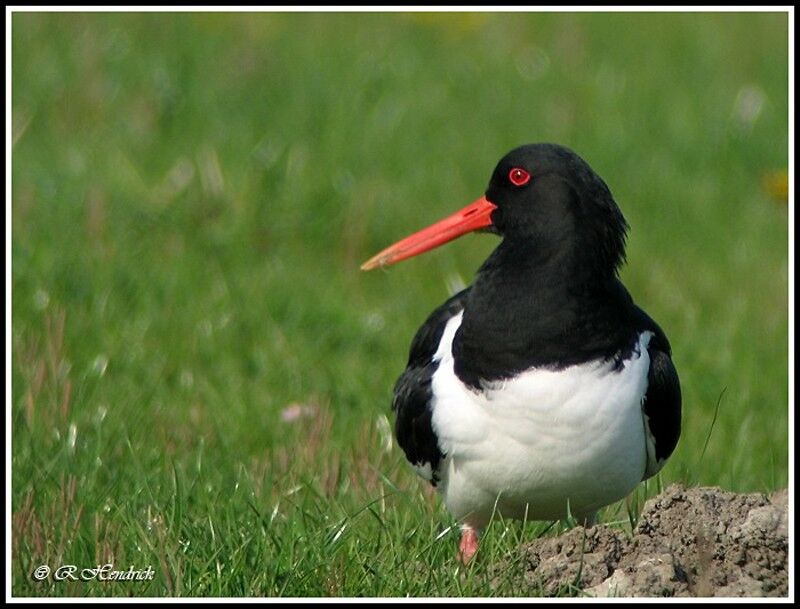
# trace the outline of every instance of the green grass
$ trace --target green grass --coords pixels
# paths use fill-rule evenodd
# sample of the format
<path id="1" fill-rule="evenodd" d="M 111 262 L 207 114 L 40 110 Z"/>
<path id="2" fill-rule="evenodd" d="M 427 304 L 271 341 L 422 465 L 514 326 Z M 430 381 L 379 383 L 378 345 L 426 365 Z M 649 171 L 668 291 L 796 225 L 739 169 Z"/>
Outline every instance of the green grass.
<path id="1" fill-rule="evenodd" d="M 522 580 L 521 541 L 555 531 L 545 523 L 496 523 L 488 530 L 478 561 L 468 570 L 455 566 L 456 534 L 444 508 L 411 473 L 389 433 L 391 389 L 416 328 L 460 276 L 466 283 L 497 241 L 489 235 L 472 236 L 386 272 L 360 273 L 359 264 L 377 250 L 478 197 L 499 157 L 522 142 L 556 141 L 577 150 L 607 181 L 632 227 L 623 278 L 637 301 L 659 321 L 671 338 L 684 394 L 683 436 L 659 480 L 602 513 L 602 521 L 627 523 L 643 500 L 671 481 L 757 492 L 784 487 L 788 477 L 788 239 L 787 204 L 764 189 L 764 176 L 787 167 L 787 16 L 783 14 L 297 15 L 281 14 L 17 14 L 13 16 L 12 316 L 12 591 L 14 595 L 436 596 L 536 595 Z M 156 571 L 153 582 L 34 582 L 29 575 L 38 564 L 93 566 L 107 561 Z M 281 420 L 281 411 L 293 403 L 313 406 L 317 415 L 292 424 Z M 719 412 L 705 454 L 703 450 L 719 401 Z"/>

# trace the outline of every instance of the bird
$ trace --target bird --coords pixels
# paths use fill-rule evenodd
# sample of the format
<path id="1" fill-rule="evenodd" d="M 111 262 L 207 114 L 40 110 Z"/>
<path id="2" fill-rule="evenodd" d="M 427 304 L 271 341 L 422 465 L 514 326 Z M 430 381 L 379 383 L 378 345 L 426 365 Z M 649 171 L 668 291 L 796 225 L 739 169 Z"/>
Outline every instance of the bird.
<path id="1" fill-rule="evenodd" d="M 619 278 L 629 226 L 605 181 L 577 153 L 557 143 L 534 143 L 512 149 L 496 165 L 484 195 L 457 212 L 391 245 L 361 265 L 363 270 L 381 268 L 426 252 L 469 232 L 489 232 L 502 239 L 478 270 L 472 285 L 453 295 L 431 313 L 411 341 L 407 366 L 395 383 L 392 402 L 396 440 L 417 474 L 435 487 L 462 531 L 456 558 L 467 565 L 478 551 L 480 536 L 496 514 L 512 519 L 556 521 L 571 517 L 586 524 L 595 523 L 598 510 L 627 496 L 643 481 L 659 472 L 676 447 L 681 431 L 681 390 L 670 343 L 661 327 L 637 304 Z"/>

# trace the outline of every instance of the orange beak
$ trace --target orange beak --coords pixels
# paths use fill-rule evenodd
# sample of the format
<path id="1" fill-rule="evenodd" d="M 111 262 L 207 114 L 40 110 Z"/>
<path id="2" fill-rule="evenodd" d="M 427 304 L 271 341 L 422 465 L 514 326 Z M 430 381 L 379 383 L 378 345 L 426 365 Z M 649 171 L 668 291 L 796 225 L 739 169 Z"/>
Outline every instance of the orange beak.
<path id="1" fill-rule="evenodd" d="M 370 270 L 379 267 L 387 266 L 430 250 L 446 243 L 464 234 L 492 225 L 491 214 L 497 207 L 483 196 L 464 208 L 432 225 L 413 234 L 390 246 L 368 260 L 361 266 L 361 270 Z"/>

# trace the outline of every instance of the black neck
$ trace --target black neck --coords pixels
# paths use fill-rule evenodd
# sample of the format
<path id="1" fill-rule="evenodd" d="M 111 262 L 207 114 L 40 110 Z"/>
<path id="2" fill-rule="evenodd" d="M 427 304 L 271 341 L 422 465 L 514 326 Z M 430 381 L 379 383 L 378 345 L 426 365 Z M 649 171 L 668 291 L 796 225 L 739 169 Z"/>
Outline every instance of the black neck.
<path id="1" fill-rule="evenodd" d="M 602 273 L 590 253 L 541 242 L 535 247 L 529 242 L 505 239 L 482 266 L 470 291 L 461 326 L 454 340 L 455 371 L 462 381 L 477 388 L 481 382 L 502 379 L 532 367 L 561 368 L 601 357 L 611 358 L 631 344 L 634 333 L 630 323 L 632 300 L 612 269 Z"/>

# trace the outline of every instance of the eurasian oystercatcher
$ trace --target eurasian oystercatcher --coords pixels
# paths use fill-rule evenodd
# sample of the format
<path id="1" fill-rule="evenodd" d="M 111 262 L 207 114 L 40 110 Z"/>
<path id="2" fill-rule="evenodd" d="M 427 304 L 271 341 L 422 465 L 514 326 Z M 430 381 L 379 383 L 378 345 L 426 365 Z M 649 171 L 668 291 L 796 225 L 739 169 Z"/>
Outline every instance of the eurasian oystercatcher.
<path id="1" fill-rule="evenodd" d="M 570 514 L 580 520 L 592 520 L 597 510 L 628 495 L 639 483 L 657 473 L 674 450 L 680 434 L 681 391 L 668 340 L 659 325 L 637 306 L 619 279 L 628 225 L 605 182 L 573 151 L 555 144 L 532 144 L 513 149 L 496 166 L 484 196 L 454 214 L 394 244 L 364 263 L 362 270 L 388 265 L 424 252 L 473 230 L 492 231 L 503 239 L 480 268 L 473 284 L 450 298 L 429 316 L 412 341 L 407 367 L 394 387 L 395 432 L 400 446 L 418 474 L 437 487 L 448 509 L 461 524 L 460 560 L 467 562 L 478 549 L 478 535 L 496 512 L 510 518 L 557 520 Z"/>

